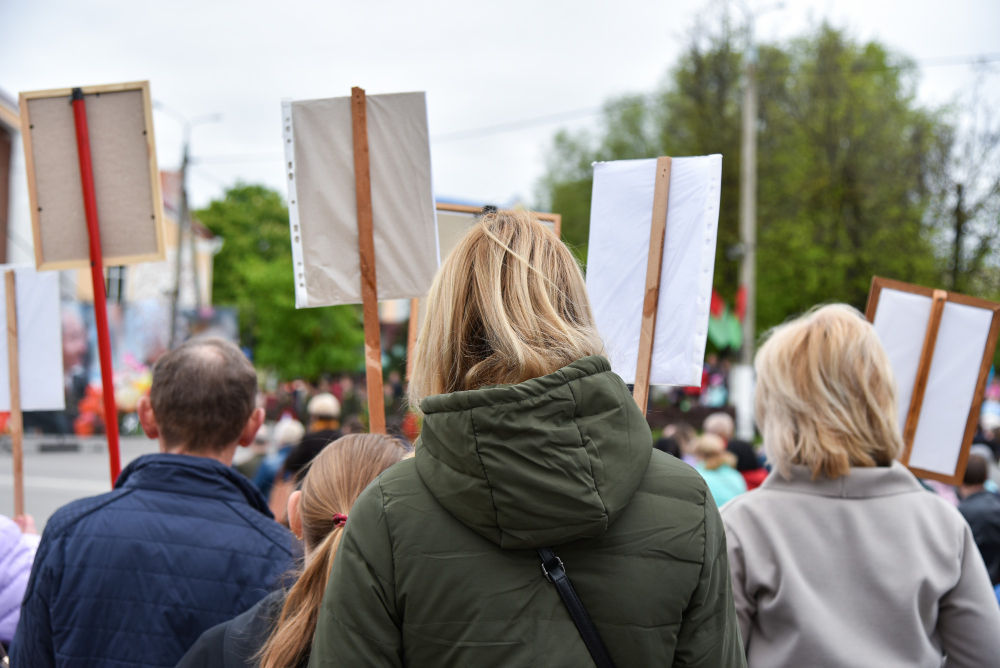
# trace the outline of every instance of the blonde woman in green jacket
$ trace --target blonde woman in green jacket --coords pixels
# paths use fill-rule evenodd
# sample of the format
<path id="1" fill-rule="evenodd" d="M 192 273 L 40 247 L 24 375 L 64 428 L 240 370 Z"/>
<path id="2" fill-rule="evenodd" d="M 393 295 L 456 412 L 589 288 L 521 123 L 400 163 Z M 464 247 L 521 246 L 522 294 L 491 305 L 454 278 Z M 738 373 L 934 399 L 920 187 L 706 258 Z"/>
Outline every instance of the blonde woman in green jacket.
<path id="1" fill-rule="evenodd" d="M 544 576 L 537 548 L 553 547 L 616 666 L 745 666 L 733 601 L 724 529 L 704 480 L 689 466 L 652 448 L 651 432 L 622 380 L 611 371 L 595 326 L 579 267 L 559 239 L 527 213 L 506 211 L 484 215 L 444 262 L 429 294 L 427 317 L 420 334 L 409 396 L 425 415 L 415 458 L 392 467 L 363 492 L 353 507 L 321 607 L 309 667 L 577 667 L 595 664 L 555 585 Z"/>

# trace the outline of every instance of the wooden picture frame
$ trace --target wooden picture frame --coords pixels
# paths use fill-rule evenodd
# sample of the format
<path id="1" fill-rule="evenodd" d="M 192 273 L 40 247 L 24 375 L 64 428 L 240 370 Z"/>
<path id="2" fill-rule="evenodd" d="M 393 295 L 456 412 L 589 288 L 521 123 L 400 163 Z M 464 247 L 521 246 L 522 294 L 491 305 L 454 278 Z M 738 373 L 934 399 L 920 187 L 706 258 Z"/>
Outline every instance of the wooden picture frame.
<path id="1" fill-rule="evenodd" d="M 478 214 L 482 213 L 483 207 L 442 202 L 435 202 L 435 209 L 438 211 L 444 211 L 460 213 Z M 561 238 L 561 214 L 530 211 L 529 213 L 541 221 L 552 222 L 556 236 Z"/>
<path id="2" fill-rule="evenodd" d="M 903 431 L 904 449 L 899 458 L 917 477 L 934 480 L 956 486 L 962 484 L 972 442 L 978 425 L 979 415 L 1000 329 L 1000 304 L 982 299 L 875 276 L 872 281 L 865 312 L 866 319 L 874 324 L 881 294 L 884 289 L 923 296 L 932 300 L 931 312 L 921 354 L 912 396 Z M 912 466 L 909 463 L 935 349 L 937 334 L 946 302 L 988 310 L 993 313 L 985 349 L 982 356 L 976 385 L 954 474 L 949 475 Z"/>
<path id="3" fill-rule="evenodd" d="M 84 96 L 137 91 L 141 93 L 145 141 L 147 154 L 145 164 L 148 171 L 151 201 L 150 208 L 156 248 L 150 252 L 116 255 L 108 252 L 103 256 L 104 267 L 139 263 L 164 261 L 166 257 L 164 237 L 164 218 L 159 169 L 156 155 L 150 86 L 148 81 L 81 87 Z M 39 206 L 38 176 L 36 170 L 35 144 L 33 140 L 31 111 L 32 101 L 54 98 L 66 98 L 68 107 L 73 88 L 61 88 L 20 93 L 19 99 L 21 130 L 25 156 L 36 266 L 37 270 L 57 270 L 85 268 L 91 266 L 85 248 L 79 259 L 63 260 L 46 260 L 42 241 L 42 223 Z M 77 148 L 75 144 L 71 148 L 75 156 Z M 106 245 L 108 240 L 102 239 L 102 245 Z"/>

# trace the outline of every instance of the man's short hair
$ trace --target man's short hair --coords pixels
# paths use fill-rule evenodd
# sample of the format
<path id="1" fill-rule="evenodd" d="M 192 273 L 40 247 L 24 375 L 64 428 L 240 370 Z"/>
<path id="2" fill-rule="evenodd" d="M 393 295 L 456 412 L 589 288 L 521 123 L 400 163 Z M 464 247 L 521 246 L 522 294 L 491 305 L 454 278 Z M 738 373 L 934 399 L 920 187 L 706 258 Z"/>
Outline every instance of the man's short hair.
<path id="1" fill-rule="evenodd" d="M 703 424 L 703 430 L 708 433 L 712 433 L 719 436 L 727 442 L 733 439 L 735 428 L 735 424 L 733 419 L 728 413 L 722 412 L 717 412 L 709 415 L 705 420 Z"/>
<path id="2" fill-rule="evenodd" d="M 963 482 L 967 486 L 976 486 L 983 485 L 987 479 L 988 467 L 986 460 L 981 456 L 977 454 L 971 454 L 968 459 L 967 465 Z"/>
<path id="3" fill-rule="evenodd" d="M 162 356 L 154 365 L 150 400 L 162 439 L 168 447 L 182 446 L 190 452 L 220 451 L 238 440 L 255 408 L 257 377 L 254 368 L 237 346 L 220 338 L 201 338 L 189 341 Z"/>

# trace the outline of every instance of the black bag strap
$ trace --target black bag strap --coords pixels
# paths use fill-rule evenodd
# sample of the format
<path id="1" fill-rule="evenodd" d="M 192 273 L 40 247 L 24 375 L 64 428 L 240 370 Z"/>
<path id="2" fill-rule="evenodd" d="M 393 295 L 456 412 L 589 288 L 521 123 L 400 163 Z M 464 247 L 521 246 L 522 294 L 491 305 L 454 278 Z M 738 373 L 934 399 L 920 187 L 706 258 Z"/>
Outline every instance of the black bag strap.
<path id="1" fill-rule="evenodd" d="M 536 548 L 542 562 L 542 572 L 548 580 L 554 583 L 580 634 L 598 668 L 614 668 L 614 663 L 596 628 L 574 589 L 567 575 L 562 561 L 556 556 L 550 547 Z"/>

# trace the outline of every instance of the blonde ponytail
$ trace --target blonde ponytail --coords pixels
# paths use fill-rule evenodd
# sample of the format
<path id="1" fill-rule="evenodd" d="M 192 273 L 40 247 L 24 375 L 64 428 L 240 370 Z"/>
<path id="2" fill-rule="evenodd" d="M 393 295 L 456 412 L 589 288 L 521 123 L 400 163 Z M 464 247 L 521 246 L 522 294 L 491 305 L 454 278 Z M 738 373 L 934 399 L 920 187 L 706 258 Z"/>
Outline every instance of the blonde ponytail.
<path id="1" fill-rule="evenodd" d="M 260 653 L 260 668 L 294 668 L 307 657 L 310 651 L 320 607 L 345 526 L 333 519 L 336 514 L 347 515 L 362 490 L 382 472 L 402 459 L 407 454 L 401 444 L 388 436 L 377 434 L 355 434 L 343 437 L 326 447 L 310 465 L 303 480 L 300 507 L 304 539 L 307 553 L 304 565 L 295 584 L 288 592 L 276 626 Z"/>

